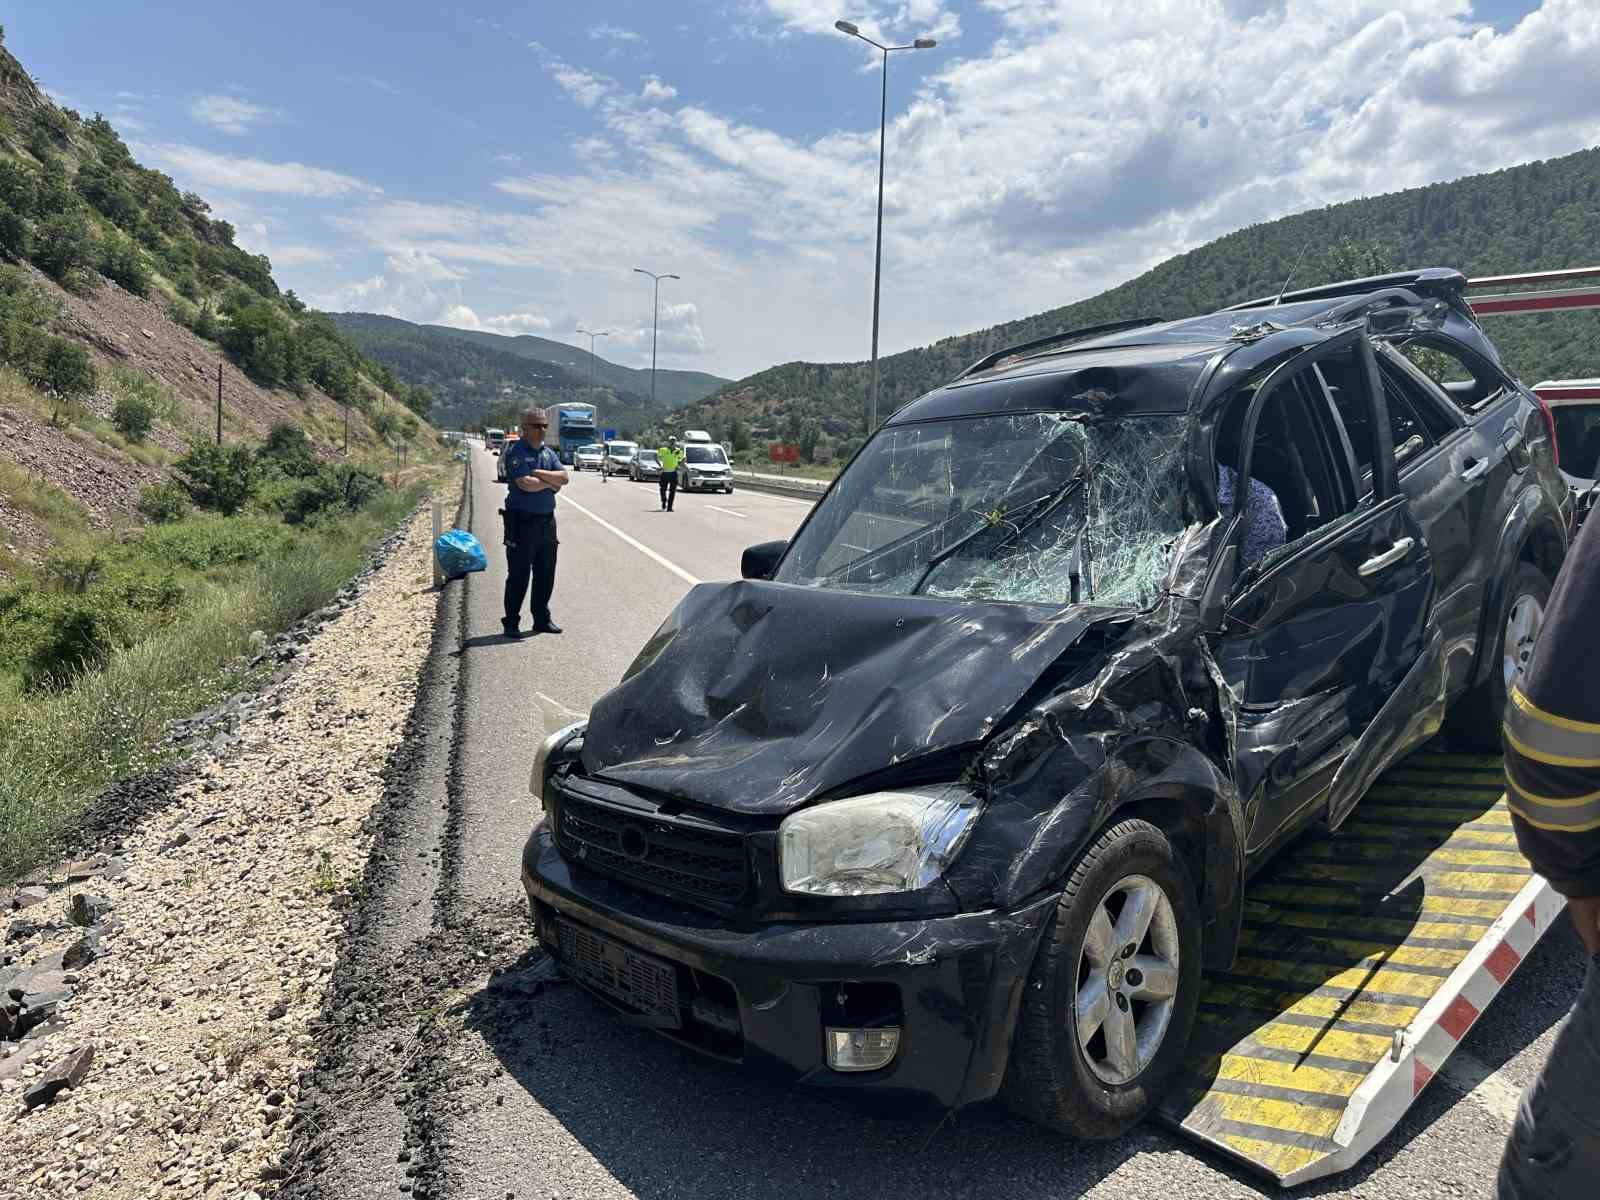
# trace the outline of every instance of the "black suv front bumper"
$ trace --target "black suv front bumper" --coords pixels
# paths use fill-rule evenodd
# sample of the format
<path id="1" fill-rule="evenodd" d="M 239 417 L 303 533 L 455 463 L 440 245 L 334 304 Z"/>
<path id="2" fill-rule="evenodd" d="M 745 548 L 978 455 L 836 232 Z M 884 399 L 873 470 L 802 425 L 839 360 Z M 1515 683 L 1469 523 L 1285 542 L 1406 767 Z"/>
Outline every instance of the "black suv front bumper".
<path id="1" fill-rule="evenodd" d="M 559 962 L 563 957 L 557 922 L 576 926 L 664 963 L 676 970 L 680 1019 L 672 1029 L 591 986 L 588 990 L 630 1019 L 701 1051 L 814 1085 L 897 1093 L 951 1109 L 992 1097 L 1003 1079 L 1013 1026 L 1040 935 L 1058 897 L 1046 896 L 1013 913 L 991 912 L 872 923 L 776 924 L 741 930 L 566 862 L 541 823 L 524 847 L 522 874 L 541 942 Z M 880 1008 L 891 1002 L 897 1011 L 868 1013 L 875 1020 L 893 1019 L 901 1028 L 899 1048 L 890 1064 L 872 1072 L 842 1073 L 831 1070 L 825 1060 L 824 1026 L 847 1024 L 865 1014 L 848 1010 L 863 995 Z"/>

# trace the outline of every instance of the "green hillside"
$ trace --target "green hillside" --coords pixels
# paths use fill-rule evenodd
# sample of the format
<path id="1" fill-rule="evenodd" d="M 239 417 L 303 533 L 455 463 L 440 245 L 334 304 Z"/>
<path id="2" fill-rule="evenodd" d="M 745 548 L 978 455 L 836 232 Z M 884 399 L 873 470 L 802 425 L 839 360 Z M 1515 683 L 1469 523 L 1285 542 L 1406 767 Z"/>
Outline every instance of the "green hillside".
<path id="1" fill-rule="evenodd" d="M 700 399 L 729 381 L 704 373 L 664 370 L 657 371 L 657 404 L 650 405 L 650 372 L 619 366 L 596 355 L 592 393 L 588 352 L 564 343 L 527 335 L 513 337 L 436 325 L 421 325 L 373 313 L 333 314 L 333 324 L 367 354 L 410 383 L 427 388 L 436 399 L 438 420 L 452 425 L 505 424 L 514 412 L 531 404 L 543 406 L 569 399 L 595 402 L 607 424 L 635 433 L 651 425 L 671 408 Z"/>
<path id="2" fill-rule="evenodd" d="M 1292 286 L 1303 287 L 1403 267 L 1450 266 L 1474 276 L 1600 264 L 1600 148 L 1564 157 L 1301 213 L 1228 234 L 1090 299 L 881 359 L 880 413 L 885 415 L 957 374 L 972 362 L 995 349 L 1063 330 L 1136 316 L 1176 317 L 1211 310 L 1277 290 L 1299 258 Z M 766 435 L 789 437 L 845 452 L 860 438 L 871 377 L 867 362 L 832 364 L 793 362 L 758 372 L 671 416 L 672 425 L 704 427 L 735 444 Z M 1494 318 L 1486 325 L 1510 367 L 1525 380 L 1600 374 L 1600 315 L 1590 313 Z"/>

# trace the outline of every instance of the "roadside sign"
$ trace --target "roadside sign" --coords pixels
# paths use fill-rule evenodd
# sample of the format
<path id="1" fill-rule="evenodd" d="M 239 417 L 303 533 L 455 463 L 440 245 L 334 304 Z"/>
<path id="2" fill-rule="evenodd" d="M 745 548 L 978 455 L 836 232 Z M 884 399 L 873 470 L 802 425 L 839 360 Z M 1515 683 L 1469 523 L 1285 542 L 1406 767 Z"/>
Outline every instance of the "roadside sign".
<path id="1" fill-rule="evenodd" d="M 608 441 L 616 439 L 617 435 L 616 429 L 612 428 L 607 428 L 603 434 L 603 440 Z"/>
<path id="2" fill-rule="evenodd" d="M 775 442 L 769 444 L 769 461 L 775 463 L 797 463 L 799 459 L 799 446 L 795 443 L 783 443 Z"/>

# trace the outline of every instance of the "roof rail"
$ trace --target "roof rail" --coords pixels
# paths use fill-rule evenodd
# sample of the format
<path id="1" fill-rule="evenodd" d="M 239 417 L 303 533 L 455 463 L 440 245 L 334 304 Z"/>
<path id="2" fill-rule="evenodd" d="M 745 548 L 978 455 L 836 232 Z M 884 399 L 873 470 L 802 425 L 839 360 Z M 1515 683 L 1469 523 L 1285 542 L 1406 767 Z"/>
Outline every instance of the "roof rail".
<path id="1" fill-rule="evenodd" d="M 1462 290 L 1467 284 L 1460 272 L 1447 268 L 1426 268 L 1338 282 L 1309 289 L 1262 297 L 1228 306 L 1221 311 L 1236 311 L 1309 301 L 1359 295 L 1391 288 L 1416 288 L 1420 285 L 1432 285 L 1456 291 Z"/>
<path id="2" fill-rule="evenodd" d="M 1070 330 L 1006 347 L 982 357 L 958 375 L 951 382 L 957 381 L 979 371 L 984 370 L 1007 358 L 1018 356 L 1026 351 L 1038 349 L 1048 346 L 1083 340 L 1120 331 L 1165 322 L 1167 317 L 1140 317 Z"/>

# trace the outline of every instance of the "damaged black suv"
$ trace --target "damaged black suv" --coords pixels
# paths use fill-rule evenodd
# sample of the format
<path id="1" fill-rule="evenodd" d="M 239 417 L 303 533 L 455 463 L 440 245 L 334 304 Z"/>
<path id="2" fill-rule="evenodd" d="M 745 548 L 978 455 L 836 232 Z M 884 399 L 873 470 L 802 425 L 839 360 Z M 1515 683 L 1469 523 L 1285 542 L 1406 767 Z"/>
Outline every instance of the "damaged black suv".
<path id="1" fill-rule="evenodd" d="M 546 812 L 524 849 L 523 874 L 540 941 L 576 979 L 631 1020 L 727 1060 L 777 1066 L 807 1084 L 897 1092 L 954 1107 L 1001 1094 L 1022 1113 L 1069 1134 L 1110 1137 L 1149 1112 L 1181 1063 L 1204 969 L 1227 969 L 1236 953 L 1245 880 L 1287 841 L 1314 824 L 1337 827 L 1385 767 L 1442 729 L 1471 746 L 1494 746 L 1508 682 L 1524 667 L 1568 536 L 1570 498 L 1556 467 L 1550 412 L 1506 371 L 1463 299 L 1461 275 L 1437 268 L 1301 292 L 1194 319 L 1099 326 L 995 354 L 895 414 L 862 449 L 789 541 L 746 550 L 743 581 L 694 587 L 588 719 L 545 740 L 532 779 Z"/>

